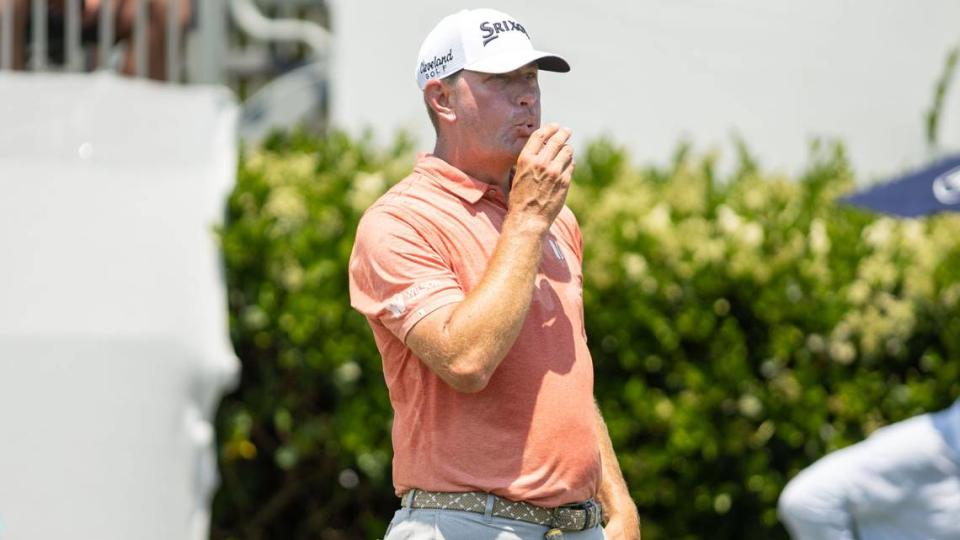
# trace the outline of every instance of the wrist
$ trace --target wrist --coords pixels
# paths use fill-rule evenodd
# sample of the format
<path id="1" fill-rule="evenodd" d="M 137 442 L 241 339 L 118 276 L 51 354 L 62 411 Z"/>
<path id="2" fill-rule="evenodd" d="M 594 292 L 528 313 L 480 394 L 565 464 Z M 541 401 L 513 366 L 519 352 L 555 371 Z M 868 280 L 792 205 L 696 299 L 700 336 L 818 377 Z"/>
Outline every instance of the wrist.
<path id="1" fill-rule="evenodd" d="M 524 236 L 534 237 L 540 240 L 546 235 L 550 227 L 550 222 L 541 216 L 532 215 L 521 212 L 508 212 L 504 222 L 503 230 Z"/>
<path id="2" fill-rule="evenodd" d="M 628 526 L 634 524 L 639 525 L 639 516 L 636 506 L 630 498 L 624 500 L 620 499 L 613 501 L 608 501 L 603 507 L 603 516 L 605 522 L 617 521 Z"/>

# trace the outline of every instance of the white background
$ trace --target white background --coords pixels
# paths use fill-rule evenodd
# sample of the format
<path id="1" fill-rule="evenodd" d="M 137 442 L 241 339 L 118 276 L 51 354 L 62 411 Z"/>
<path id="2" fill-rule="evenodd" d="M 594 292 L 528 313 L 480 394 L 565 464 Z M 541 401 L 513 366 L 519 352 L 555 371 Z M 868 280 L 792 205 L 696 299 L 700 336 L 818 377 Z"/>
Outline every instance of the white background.
<path id="1" fill-rule="evenodd" d="M 515 16 L 529 31 L 536 48 L 564 55 L 574 68 L 570 74 L 542 74 L 544 121 L 559 121 L 574 129 L 577 145 L 604 133 L 630 148 L 636 162 L 666 162 L 682 137 L 701 150 L 719 149 L 732 156 L 731 136 L 739 132 L 765 168 L 796 173 L 807 161 L 809 142 L 814 137 L 843 138 L 858 174 L 865 180 L 896 173 L 927 160 L 924 117 L 949 48 L 960 42 L 960 2 L 953 0 L 791 0 L 609 0 L 602 2 L 492 0 L 482 4 L 456 0 L 389 1 L 385 0 L 332 0 L 335 39 L 332 106 L 334 123 L 355 133 L 372 126 L 382 141 L 400 128 L 415 132 L 422 150 L 432 149 L 433 135 L 413 76 L 417 51 L 423 38 L 441 17 L 464 7 L 493 7 Z M 947 99 L 947 114 L 942 120 L 941 141 L 947 149 L 960 150 L 960 84 L 957 80 Z"/>

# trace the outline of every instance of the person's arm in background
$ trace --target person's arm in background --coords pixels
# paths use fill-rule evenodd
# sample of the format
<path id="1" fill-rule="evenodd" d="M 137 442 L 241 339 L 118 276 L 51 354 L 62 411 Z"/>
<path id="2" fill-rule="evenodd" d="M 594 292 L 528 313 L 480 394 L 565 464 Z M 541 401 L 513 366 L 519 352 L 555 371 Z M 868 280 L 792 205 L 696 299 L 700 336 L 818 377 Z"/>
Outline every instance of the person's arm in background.
<path id="1" fill-rule="evenodd" d="M 850 510 L 850 494 L 847 493 L 849 484 L 836 476 L 849 477 L 851 472 L 847 468 L 846 463 L 855 459 L 858 452 L 855 445 L 846 449 L 847 454 L 842 450 L 824 458 L 805 469 L 787 484 L 778 501 L 778 515 L 793 540 L 857 540 L 853 518 Z"/>
<path id="2" fill-rule="evenodd" d="M 598 499 L 602 506 L 606 522 L 604 532 L 608 540 L 637 540 L 641 539 L 640 526 L 640 520 L 636 506 L 631 497 L 618 462 L 607 428 L 598 405 L 596 405 L 597 429 L 598 443 L 601 455 L 602 471 L 602 479 L 598 494 Z"/>
<path id="3" fill-rule="evenodd" d="M 509 201 L 509 208 L 499 240 L 480 283 L 461 302 L 440 308 L 420 320 L 407 335 L 406 344 L 414 354 L 451 387 L 462 392 L 478 392 L 485 388 L 497 367 L 514 343 L 522 327 L 531 302 L 542 251 L 543 240 L 555 218 L 563 207 L 573 170 L 573 150 L 566 142 L 571 132 L 556 125 L 548 125 L 536 131 L 530 138 L 519 158 Z"/>
<path id="4" fill-rule="evenodd" d="M 853 540 L 859 538 L 865 528 L 877 525 L 874 521 L 881 515 L 884 522 L 901 530 L 912 530 L 911 517 L 897 512 L 903 502 L 922 495 L 924 483 L 936 476 L 936 465 L 943 442 L 931 423 L 930 415 L 921 415 L 891 425 L 879 430 L 863 441 L 827 455 L 805 469 L 789 482 L 780 496 L 778 507 L 779 516 L 794 540 Z"/>

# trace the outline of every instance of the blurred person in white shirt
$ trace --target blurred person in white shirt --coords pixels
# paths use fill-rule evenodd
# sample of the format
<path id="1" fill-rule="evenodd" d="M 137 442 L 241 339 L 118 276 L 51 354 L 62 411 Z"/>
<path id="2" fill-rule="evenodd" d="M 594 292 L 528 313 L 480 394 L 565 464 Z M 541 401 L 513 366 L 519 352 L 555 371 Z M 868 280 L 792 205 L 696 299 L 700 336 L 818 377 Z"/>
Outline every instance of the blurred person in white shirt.
<path id="1" fill-rule="evenodd" d="M 825 456 L 801 472 L 787 484 L 779 500 L 779 516 L 794 540 L 960 540 L 960 398 L 951 407 L 938 412 L 917 416 L 880 429 L 863 441 Z"/>

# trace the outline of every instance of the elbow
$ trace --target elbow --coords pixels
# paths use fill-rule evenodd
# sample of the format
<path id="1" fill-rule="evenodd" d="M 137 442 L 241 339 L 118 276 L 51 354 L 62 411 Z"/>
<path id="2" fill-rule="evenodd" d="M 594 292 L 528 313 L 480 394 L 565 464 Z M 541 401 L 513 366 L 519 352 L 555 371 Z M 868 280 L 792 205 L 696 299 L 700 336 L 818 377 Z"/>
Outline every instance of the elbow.
<path id="1" fill-rule="evenodd" d="M 453 388 L 459 392 L 473 394 L 483 391 L 488 385 L 490 377 L 480 372 L 458 373 L 448 378 L 446 382 Z"/>
<path id="2" fill-rule="evenodd" d="M 827 530 L 842 530 L 848 519 L 846 506 L 830 492 L 830 485 L 822 485 L 806 470 L 788 483 L 780 495 L 777 506 L 778 516 L 793 538 L 812 539 L 826 538 L 822 533 Z"/>
<path id="3" fill-rule="evenodd" d="M 493 374 L 472 362 L 462 362 L 457 364 L 452 365 L 445 380 L 446 383 L 459 392 L 472 394 L 481 392 L 486 388 Z"/>
<path id="4" fill-rule="evenodd" d="M 789 482 L 786 486 L 778 498 L 777 510 L 781 521 L 785 523 L 792 523 L 798 520 L 798 515 L 801 514 L 806 506 L 805 495 L 797 486 L 795 482 Z"/>

